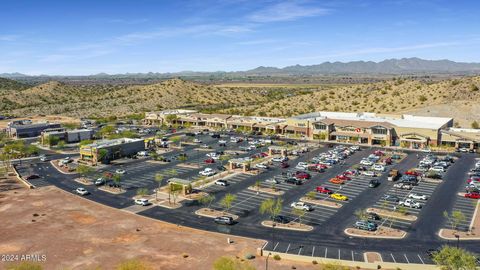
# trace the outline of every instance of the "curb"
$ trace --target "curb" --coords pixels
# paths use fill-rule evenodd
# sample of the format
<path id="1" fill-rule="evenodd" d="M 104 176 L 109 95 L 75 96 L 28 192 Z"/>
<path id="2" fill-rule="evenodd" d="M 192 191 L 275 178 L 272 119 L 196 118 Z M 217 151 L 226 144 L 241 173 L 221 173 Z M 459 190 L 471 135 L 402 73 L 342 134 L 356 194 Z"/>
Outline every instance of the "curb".
<path id="1" fill-rule="evenodd" d="M 13 166 L 13 170 L 15 174 L 15 176 L 17 179 L 18 180 L 23 184 L 30 189 L 35 189 L 36 187 L 36 186 L 32 184 L 27 180 L 23 179 L 18 172 L 15 166 Z"/>
<path id="2" fill-rule="evenodd" d="M 349 233 L 348 230 L 353 228 L 348 228 L 344 230 L 344 232 L 345 234 L 353 237 L 364 238 L 369 238 L 382 239 L 386 239 L 399 240 L 403 239 L 408 235 L 406 234 L 408 233 L 404 232 L 403 236 L 399 237 L 383 236 L 379 236 L 365 235 L 360 235 L 352 233 Z"/>

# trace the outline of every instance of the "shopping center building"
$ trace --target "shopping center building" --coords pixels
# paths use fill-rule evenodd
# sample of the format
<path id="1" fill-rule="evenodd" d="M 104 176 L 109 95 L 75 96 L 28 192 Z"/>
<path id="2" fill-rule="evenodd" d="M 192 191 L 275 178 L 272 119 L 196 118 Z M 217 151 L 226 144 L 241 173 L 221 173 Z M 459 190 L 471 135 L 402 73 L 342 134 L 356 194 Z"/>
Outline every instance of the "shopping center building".
<path id="1" fill-rule="evenodd" d="M 269 134 L 275 134 L 295 138 L 300 138 L 318 141 L 358 143 L 364 145 L 395 146 L 413 149 L 422 149 L 432 147 L 462 147 L 472 149 L 479 147 L 480 139 L 480 131 L 469 129 L 459 129 L 453 128 L 453 118 L 441 117 L 431 117 L 402 114 L 350 113 L 344 112 L 315 112 L 287 118 L 281 118 L 231 115 L 225 114 L 205 114 L 190 110 L 170 110 L 168 111 L 147 113 L 144 123 L 152 125 L 159 124 L 170 124 L 189 125 L 195 127 L 202 127 L 248 131 L 256 131 Z M 175 114 L 175 118 L 171 116 L 167 122 L 167 115 Z"/>

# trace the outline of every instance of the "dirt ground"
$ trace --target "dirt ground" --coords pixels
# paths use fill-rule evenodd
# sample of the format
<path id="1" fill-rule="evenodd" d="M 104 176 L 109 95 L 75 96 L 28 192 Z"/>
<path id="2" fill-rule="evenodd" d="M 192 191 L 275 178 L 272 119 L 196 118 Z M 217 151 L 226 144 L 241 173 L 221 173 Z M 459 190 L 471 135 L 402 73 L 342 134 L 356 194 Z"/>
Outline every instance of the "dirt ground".
<path id="1" fill-rule="evenodd" d="M 449 239 L 456 239 L 455 234 L 459 235 L 461 240 L 462 239 L 466 240 L 471 239 L 480 239 L 480 212 L 479 214 L 480 208 L 480 201 L 477 201 L 476 209 L 475 214 L 472 218 L 473 219 L 472 223 L 471 230 L 466 232 L 464 231 L 458 231 L 450 229 L 442 229 L 440 232 L 440 236 Z"/>
<path id="2" fill-rule="evenodd" d="M 256 248 L 263 244 L 263 240 L 247 239 L 232 236 L 233 244 L 227 244 L 227 236 L 182 227 L 142 217 L 94 203 L 71 194 L 66 193 L 54 187 L 44 187 L 30 191 L 25 188 L 0 191 L 0 214 L 2 225 L 0 236 L 0 254 L 34 254 L 46 256 L 46 261 L 41 263 L 45 269 L 95 269 L 99 266 L 103 269 L 112 269 L 120 262 L 130 259 L 137 258 L 149 264 L 155 269 L 211 269 L 213 262 L 221 256 L 238 256 L 243 259 L 246 253 L 256 254 Z M 318 266 L 303 263 L 268 260 L 271 269 L 302 269 L 318 269 Z M 256 258 L 250 262 L 259 269 L 264 269 L 265 262 L 263 258 Z M 5 268 L 6 264 L 0 261 L 0 269 Z"/>
<path id="3" fill-rule="evenodd" d="M 6 128 L 8 123 L 17 120 L 25 120 L 29 119 L 33 122 L 46 122 L 44 121 L 59 123 L 78 123 L 80 122 L 78 118 L 74 118 L 66 116 L 54 115 L 48 115 L 46 116 L 36 116 L 20 118 L 16 118 L 3 120 L 0 120 L 0 129 L 2 129 Z"/>

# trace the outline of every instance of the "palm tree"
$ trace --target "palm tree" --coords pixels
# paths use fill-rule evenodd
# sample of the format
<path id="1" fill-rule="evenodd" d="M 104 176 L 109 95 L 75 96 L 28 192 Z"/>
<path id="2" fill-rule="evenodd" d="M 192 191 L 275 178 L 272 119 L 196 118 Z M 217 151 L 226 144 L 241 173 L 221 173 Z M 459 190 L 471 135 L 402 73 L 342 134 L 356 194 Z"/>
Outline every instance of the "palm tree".
<path id="1" fill-rule="evenodd" d="M 177 170 L 172 168 L 173 169 L 171 169 L 166 172 L 171 178 L 175 177 L 178 173 Z M 170 182 L 167 187 L 168 194 L 169 198 L 169 202 L 170 204 L 172 191 L 171 187 Z"/>
<path id="2" fill-rule="evenodd" d="M 210 208 L 211 204 L 215 199 L 215 196 L 210 194 L 209 194 L 205 196 L 204 196 L 199 199 L 199 203 L 203 204 L 204 205 L 208 208 Z"/>
<path id="3" fill-rule="evenodd" d="M 228 192 L 220 202 L 221 205 L 225 207 L 225 212 L 228 212 L 230 208 L 231 208 L 234 201 L 236 200 L 237 196 L 233 194 L 229 193 Z"/>
<path id="4" fill-rule="evenodd" d="M 301 224 L 302 224 L 302 220 L 303 216 L 307 213 L 302 209 L 293 208 L 292 210 L 292 214 L 296 216 L 297 216 L 298 220 L 298 223 Z"/>
<path id="5" fill-rule="evenodd" d="M 158 188 L 157 188 L 155 193 L 156 197 L 155 198 L 157 202 L 158 200 L 158 192 L 161 186 L 161 184 L 163 180 L 164 176 L 162 174 L 158 173 L 156 173 L 155 176 L 155 180 L 158 184 Z"/>
<path id="6" fill-rule="evenodd" d="M 146 196 L 148 193 L 148 189 L 144 188 L 140 188 L 138 189 L 137 190 L 136 195 L 140 196 L 141 197 Z"/>
<path id="7" fill-rule="evenodd" d="M 113 181 L 116 187 L 120 187 L 121 177 L 121 175 L 119 174 L 114 174 L 112 178 Z"/>
<path id="8" fill-rule="evenodd" d="M 275 200 L 270 198 L 262 202 L 260 206 L 259 211 L 261 214 L 269 214 L 270 218 L 273 220 L 281 213 L 283 200 L 280 198 L 275 199 Z"/>

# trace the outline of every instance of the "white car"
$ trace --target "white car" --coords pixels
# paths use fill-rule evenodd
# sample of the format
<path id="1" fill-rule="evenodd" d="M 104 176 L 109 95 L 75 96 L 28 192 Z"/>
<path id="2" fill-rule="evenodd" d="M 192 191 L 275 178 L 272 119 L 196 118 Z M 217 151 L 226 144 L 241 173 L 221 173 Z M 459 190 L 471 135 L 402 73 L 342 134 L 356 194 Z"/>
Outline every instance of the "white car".
<path id="1" fill-rule="evenodd" d="M 445 172 L 445 169 L 441 166 L 436 166 L 432 167 L 428 170 L 430 171 L 441 172 Z"/>
<path id="2" fill-rule="evenodd" d="M 150 203 L 148 199 L 135 199 L 135 204 L 145 206 L 149 205 Z"/>
<path id="3" fill-rule="evenodd" d="M 399 205 L 408 207 L 413 208 L 421 209 L 420 208 L 422 207 L 421 204 L 411 199 L 407 199 L 403 201 L 401 201 L 400 200 Z"/>
<path id="4" fill-rule="evenodd" d="M 122 175 L 126 173 L 126 171 L 122 169 L 118 169 L 114 172 L 117 174 L 122 174 Z"/>
<path id="5" fill-rule="evenodd" d="M 200 139 L 196 138 L 192 141 L 195 143 L 202 143 L 202 141 Z"/>
<path id="6" fill-rule="evenodd" d="M 203 176 L 212 176 L 216 174 L 216 173 L 213 169 L 209 168 L 206 168 L 198 173 Z"/>
<path id="7" fill-rule="evenodd" d="M 276 157 L 272 158 L 272 161 L 275 162 L 283 162 L 288 160 L 288 158 L 281 156 L 283 157 Z"/>
<path id="8" fill-rule="evenodd" d="M 218 143 L 221 144 L 225 144 L 228 142 L 225 140 L 219 140 Z"/>
<path id="9" fill-rule="evenodd" d="M 213 157 L 217 156 L 217 153 L 213 152 L 209 153 L 207 153 L 206 156 L 209 157 L 213 158 Z"/>
<path id="10" fill-rule="evenodd" d="M 255 165 L 255 168 L 264 169 L 268 169 L 268 166 L 267 165 L 262 163 L 259 163 Z"/>
<path id="11" fill-rule="evenodd" d="M 374 164 L 372 167 L 373 170 L 377 171 L 381 171 L 381 172 L 385 171 L 385 166 L 384 166 L 380 164 Z"/>
<path id="12" fill-rule="evenodd" d="M 306 170 L 308 166 L 309 165 L 305 162 L 299 162 L 296 166 L 295 168 L 301 170 Z"/>
<path id="13" fill-rule="evenodd" d="M 40 161 L 44 162 L 49 160 L 47 158 L 46 156 L 41 156 L 40 159 Z"/>
<path id="14" fill-rule="evenodd" d="M 216 185 L 223 186 L 227 186 L 228 184 L 229 183 L 225 180 L 219 179 L 221 180 L 217 180 L 213 183 Z"/>
<path id="15" fill-rule="evenodd" d="M 371 161 L 366 159 L 362 159 L 360 162 L 361 165 L 370 166 L 372 166 L 374 163 Z"/>
<path id="16" fill-rule="evenodd" d="M 313 210 L 312 206 L 309 205 L 303 202 L 293 202 L 291 205 L 292 208 L 299 209 L 307 211 L 309 211 Z"/>
<path id="17" fill-rule="evenodd" d="M 408 198 L 419 200 L 428 200 L 428 196 L 423 194 L 412 193 L 408 195 Z"/>
<path id="18" fill-rule="evenodd" d="M 81 195 L 82 196 L 87 195 L 90 193 L 84 188 L 80 188 L 82 187 L 78 188 L 75 190 L 77 194 Z"/>
<path id="19" fill-rule="evenodd" d="M 270 179 L 266 179 L 265 182 L 265 183 L 274 184 L 279 184 L 280 182 L 279 180 L 272 178 L 268 178 Z"/>
<path id="20" fill-rule="evenodd" d="M 376 173 L 372 171 L 364 171 L 363 170 L 362 175 L 371 177 L 375 177 L 376 175 Z"/>

